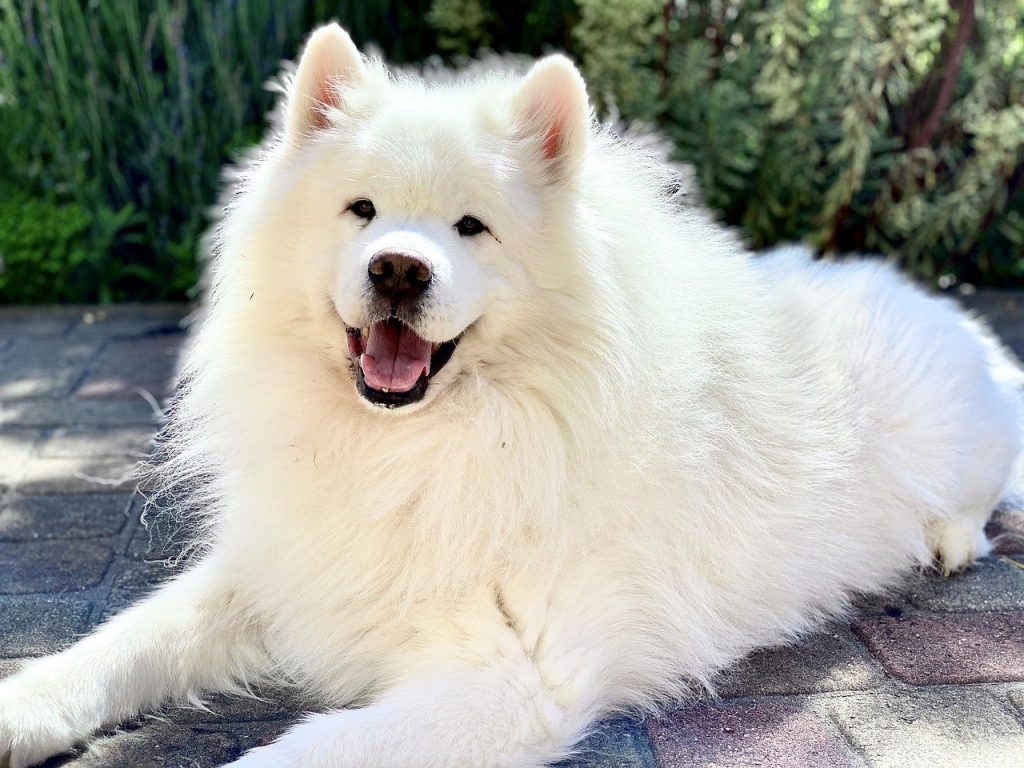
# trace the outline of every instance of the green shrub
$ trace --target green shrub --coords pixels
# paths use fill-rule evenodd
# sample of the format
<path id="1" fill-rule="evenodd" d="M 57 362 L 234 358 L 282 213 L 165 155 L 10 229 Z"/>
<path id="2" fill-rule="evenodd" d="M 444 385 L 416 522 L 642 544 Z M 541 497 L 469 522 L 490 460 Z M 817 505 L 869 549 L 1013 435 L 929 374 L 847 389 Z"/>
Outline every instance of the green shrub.
<path id="1" fill-rule="evenodd" d="M 620 106 L 624 115 L 659 123 L 674 142 L 678 157 L 694 165 L 707 202 L 757 246 L 801 238 L 826 251 L 871 251 L 900 256 L 906 265 L 928 280 L 1024 284 L 1024 5 L 1018 0 L 999 0 L 977 5 L 971 0 L 721 0 L 706 3 L 642 0 L 629 4 L 631 14 L 610 12 L 614 3 L 581 0 L 582 19 L 577 36 L 586 74 L 604 83 L 613 72 L 623 83 L 597 95 Z"/>
<path id="2" fill-rule="evenodd" d="M 498 13 L 482 0 L 438 0 L 432 15 L 438 29 L 423 23 L 432 9 L 431 0 L 108 0 L 0 0 L 0 191 L 18 190 L 36 201 L 24 215 L 50 217 L 54 210 L 85 212 L 94 223 L 65 242 L 60 258 L 98 261 L 95 270 L 78 263 L 64 271 L 76 277 L 48 294 L 42 284 L 22 293 L 9 282 L 0 299 L 26 301 L 117 299 L 181 299 L 195 282 L 199 238 L 209 221 L 205 211 L 215 202 L 221 169 L 235 152 L 258 140 L 275 97 L 263 84 L 279 72 L 282 59 L 293 58 L 311 28 L 336 17 L 361 45 L 382 48 L 392 62 L 414 62 L 438 51 L 476 53 L 483 35 L 497 48 L 539 53 L 544 45 L 565 41 L 572 18 L 573 0 L 555 0 L 544 4 L 510 3 Z M 30 249 L 20 246 L 15 261 L 34 251 L 52 268 L 58 255 L 42 256 L 44 239 Z M 480 11 L 472 24 L 463 23 L 459 9 L 468 2 Z M 112 217 L 124 230 L 113 235 L 97 219 Z M 122 222 L 110 212 L 139 212 Z"/>
<path id="3" fill-rule="evenodd" d="M 107 301 L 129 297 L 117 295 L 114 285 L 123 268 L 113 261 L 118 241 L 137 218 L 130 205 L 117 212 L 105 209 L 88 212 L 75 202 L 55 204 L 42 199 L 34 199 L 22 194 L 16 194 L 0 202 L 0 303 L 28 303 L 48 301 Z"/>
<path id="4" fill-rule="evenodd" d="M 662 127 L 680 158 L 694 165 L 707 202 L 757 246 L 803 238 L 824 250 L 896 253 L 926 279 L 1024 284 L 1024 7 L 1016 0 L 762 0 L 542 0 L 536 2 L 481 0 L 66 0 L 0 0 L 0 197 L 6 222 L 21 199 L 23 218 L 39 217 L 48 226 L 26 229 L 36 244 L 10 242 L 1 301 L 182 299 L 195 282 L 198 242 L 217 192 L 221 166 L 261 135 L 274 95 L 262 87 L 316 24 L 336 17 L 361 45 L 378 46 L 392 62 L 417 61 L 431 54 L 475 55 L 484 47 L 536 55 L 556 47 L 578 57 L 600 109 Z M 39 282 L 24 271 L 31 253 L 43 264 L 37 273 L 62 277 Z"/>
<path id="5" fill-rule="evenodd" d="M 55 204 L 61 212 L 88 212 L 95 241 L 90 249 L 84 240 L 58 240 L 68 245 L 62 256 L 80 260 L 111 246 L 118 250 L 90 271 L 76 263 L 65 272 L 76 277 L 48 294 L 42 285 L 21 295 L 10 281 L 2 296 L 6 301 L 91 300 L 98 297 L 148 299 L 182 298 L 195 280 L 198 240 L 208 222 L 206 211 L 215 201 L 221 167 L 231 159 L 229 151 L 257 140 L 274 97 L 262 85 L 279 71 L 281 59 L 293 57 L 311 26 L 337 15 L 364 41 L 386 33 L 390 22 L 415 30 L 428 2 L 324 2 L 133 0 L 116 2 L 0 0 L 0 185 Z M 410 31 L 392 51 L 415 58 L 427 52 L 426 37 Z M 123 235 L 111 237 L 101 217 L 138 211 Z M 25 211 L 53 222 L 50 203 L 36 202 Z M 90 285 L 89 275 L 105 282 Z M 46 257 L 48 270 L 57 256 Z M 21 249 L 18 258 L 33 251 Z"/>

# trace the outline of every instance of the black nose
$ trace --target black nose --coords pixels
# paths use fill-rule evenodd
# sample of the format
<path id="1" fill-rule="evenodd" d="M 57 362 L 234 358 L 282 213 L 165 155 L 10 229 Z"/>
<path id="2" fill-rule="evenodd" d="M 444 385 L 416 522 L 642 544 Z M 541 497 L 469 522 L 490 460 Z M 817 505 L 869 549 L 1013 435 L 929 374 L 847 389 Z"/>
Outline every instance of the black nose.
<path id="1" fill-rule="evenodd" d="M 404 299 L 416 298 L 424 292 L 431 283 L 432 273 L 430 266 L 414 252 L 399 250 L 384 250 L 374 255 L 368 265 L 369 280 L 377 292 L 395 302 Z"/>

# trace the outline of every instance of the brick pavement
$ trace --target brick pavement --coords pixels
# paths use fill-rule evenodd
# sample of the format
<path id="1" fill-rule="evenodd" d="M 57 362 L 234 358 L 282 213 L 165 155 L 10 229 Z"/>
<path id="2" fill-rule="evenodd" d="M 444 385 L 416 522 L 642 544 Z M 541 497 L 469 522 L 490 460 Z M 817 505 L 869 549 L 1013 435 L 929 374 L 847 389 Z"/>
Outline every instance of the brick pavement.
<path id="1" fill-rule="evenodd" d="M 1024 509 L 1006 505 L 990 529 L 1000 535 L 996 554 L 948 581 L 930 573 L 914 576 L 899 594 L 863 601 L 850 621 L 837 623 L 793 647 L 757 653 L 721 677 L 718 697 L 689 703 L 659 720 L 614 719 L 603 723 L 567 765 L 576 768 L 679 768 L 685 766 L 884 766 L 944 768 L 1016 767 L 1024 756 Z M 23 659 L 63 648 L 104 618 L 134 600 L 169 574 L 158 554 L 166 543 L 139 524 L 140 502 L 132 493 L 131 468 L 144 455 L 156 422 L 152 401 L 165 398 L 176 351 L 182 342 L 181 307 L 157 306 L 106 309 L 0 309 L 0 677 L 15 671 Z M 213 767 L 273 738 L 299 717 L 302 707 L 283 693 L 267 692 L 267 701 L 215 697 L 210 712 L 174 709 L 161 719 L 144 718 L 98 738 L 78 752 L 46 764 L 71 768 Z M 969 299 L 1020 354 L 1024 353 L 1024 295 L 986 292 Z"/>

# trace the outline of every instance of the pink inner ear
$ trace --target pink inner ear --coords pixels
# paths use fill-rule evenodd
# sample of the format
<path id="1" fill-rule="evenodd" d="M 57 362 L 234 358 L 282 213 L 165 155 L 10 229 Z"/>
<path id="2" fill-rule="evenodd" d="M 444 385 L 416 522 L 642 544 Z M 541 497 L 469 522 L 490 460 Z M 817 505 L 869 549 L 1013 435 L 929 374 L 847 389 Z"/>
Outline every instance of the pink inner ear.
<path id="1" fill-rule="evenodd" d="M 317 78 L 318 88 L 318 100 L 313 106 L 310 127 L 315 130 L 321 130 L 329 127 L 328 108 L 338 106 L 338 96 L 325 73 Z"/>
<path id="2" fill-rule="evenodd" d="M 556 121 L 549 126 L 543 144 L 543 151 L 545 159 L 552 160 L 560 153 L 562 141 L 561 142 L 562 126 Z"/>

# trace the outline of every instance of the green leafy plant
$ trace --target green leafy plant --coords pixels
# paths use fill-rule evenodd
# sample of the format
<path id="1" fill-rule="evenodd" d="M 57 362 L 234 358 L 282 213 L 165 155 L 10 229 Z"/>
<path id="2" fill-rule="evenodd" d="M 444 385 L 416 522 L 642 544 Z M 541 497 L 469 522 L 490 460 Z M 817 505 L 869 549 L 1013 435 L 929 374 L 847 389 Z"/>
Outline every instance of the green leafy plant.
<path id="1" fill-rule="evenodd" d="M 706 201 L 756 247 L 800 238 L 826 252 L 869 251 L 895 256 L 923 277 L 947 284 L 960 280 L 1001 284 L 1024 282 L 1024 111 L 1024 2 L 999 0 L 982 5 L 970 0 L 710 0 L 706 2 L 637 2 L 629 14 L 613 14 L 609 5 L 581 0 L 583 31 L 591 14 L 604 34 L 577 34 L 586 74 L 607 89 L 598 95 L 630 117 L 659 124 L 675 144 L 677 156 L 695 167 Z"/>
<path id="2" fill-rule="evenodd" d="M 130 204 L 116 211 L 104 207 L 89 212 L 74 202 L 60 204 L 16 194 L 0 202 L 0 301 L 12 303 L 29 303 L 43 301 L 108 301 L 126 297 L 117 295 L 116 284 L 123 272 L 123 265 L 116 263 L 117 247 L 125 232 L 140 221 Z"/>
<path id="3" fill-rule="evenodd" d="M 18 241 L 7 235 L 2 301 L 160 300 L 185 298 L 196 281 L 199 245 L 225 164 L 260 137 L 275 96 L 263 87 L 316 24 L 338 18 L 361 44 L 400 64 L 440 53 L 452 61 L 490 49 L 536 55 L 559 48 L 579 60 L 601 113 L 659 127 L 696 171 L 706 202 L 757 247 L 802 238 L 823 251 L 874 251 L 897 256 L 928 280 L 1024 284 L 1024 6 L 1022 0 L 636 0 L 334 0 L 124 0 L 120 2 L 0 0 L 0 205 L 5 222 L 19 220 Z M 41 262 L 37 274 L 62 277 L 38 280 L 26 269 L 33 258 Z"/>

